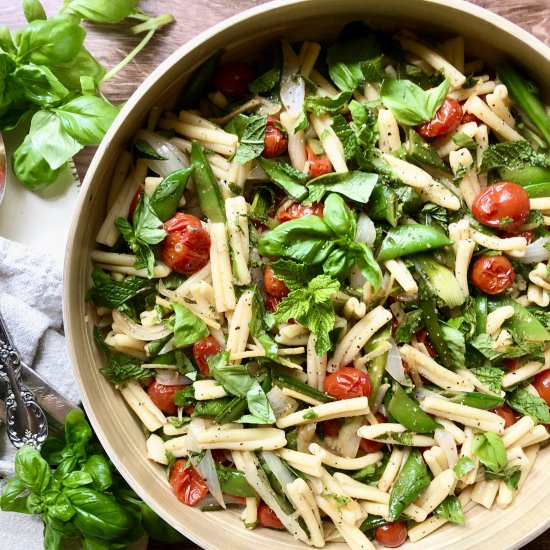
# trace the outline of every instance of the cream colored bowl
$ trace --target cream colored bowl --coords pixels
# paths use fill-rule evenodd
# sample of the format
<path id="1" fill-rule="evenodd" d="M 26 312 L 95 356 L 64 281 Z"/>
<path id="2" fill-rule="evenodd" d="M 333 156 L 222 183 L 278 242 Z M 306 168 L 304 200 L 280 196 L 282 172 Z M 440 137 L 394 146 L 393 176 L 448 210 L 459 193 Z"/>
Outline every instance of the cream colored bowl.
<path id="1" fill-rule="evenodd" d="M 85 180 L 73 222 L 65 268 L 64 316 L 70 354 L 85 409 L 100 440 L 115 465 L 133 488 L 155 511 L 184 534 L 205 548 L 251 550 L 262 548 L 306 548 L 286 534 L 265 529 L 245 531 L 237 514 L 229 512 L 204 513 L 181 504 L 174 496 L 162 468 L 147 460 L 142 428 L 121 397 L 99 372 L 102 356 L 94 344 L 85 296 L 90 284 L 91 263 L 90 252 L 94 247 L 94 238 L 103 219 L 112 171 L 119 153 L 127 147 L 153 105 L 171 105 L 190 72 L 217 50 L 225 48 L 229 57 L 245 57 L 260 51 L 263 43 L 278 37 L 319 40 L 335 35 L 345 22 L 361 18 L 373 27 L 393 29 L 404 26 L 416 29 L 424 36 L 461 34 L 465 37 L 468 50 L 492 62 L 504 56 L 516 61 L 537 77 L 541 85 L 550 86 L 550 49 L 532 36 L 506 20 L 473 5 L 457 0 L 290 0 L 266 4 L 235 16 L 205 32 L 180 48 L 150 75 L 126 104 L 97 151 Z M 409 543 L 402 548 L 429 549 L 471 549 L 498 550 L 518 548 L 550 526 L 548 503 L 550 496 L 550 452 L 544 450 L 526 484 L 508 509 L 487 511 L 477 507 L 474 513 L 469 513 L 466 527 L 446 526 L 416 544 Z"/>

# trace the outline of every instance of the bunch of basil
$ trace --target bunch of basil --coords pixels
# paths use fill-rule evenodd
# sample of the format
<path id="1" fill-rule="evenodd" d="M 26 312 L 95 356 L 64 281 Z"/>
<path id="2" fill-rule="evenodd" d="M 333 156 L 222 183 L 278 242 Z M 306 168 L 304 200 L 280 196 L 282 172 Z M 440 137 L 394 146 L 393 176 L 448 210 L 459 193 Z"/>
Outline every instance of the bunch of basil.
<path id="1" fill-rule="evenodd" d="M 156 540 L 167 542 L 178 542 L 184 540 L 182 536 L 157 516 L 130 488 L 116 471 L 94 436 L 90 426 L 81 413 L 74 411 L 66 417 L 64 438 L 50 435 L 41 452 L 29 446 L 22 447 L 17 453 L 15 463 L 16 475 L 9 480 L 0 498 L 1 510 L 32 514 L 40 514 L 44 522 L 44 549 L 55 550 L 71 545 L 76 546 L 80 543 L 84 549 L 102 550 L 124 548 L 147 533 Z"/>
<path id="2" fill-rule="evenodd" d="M 138 0 L 118 0 L 112 3 L 101 0 L 66 0 L 59 12 L 48 18 L 39 0 L 23 0 L 23 10 L 29 25 L 12 33 L 4 26 L 0 27 L 0 130 L 8 131 L 26 123 L 30 127 L 22 143 L 12 156 L 14 173 L 23 184 L 34 191 L 43 188 L 54 181 L 70 159 L 86 145 L 98 144 L 119 111 L 99 93 L 99 86 L 119 70 L 142 49 L 159 27 L 173 20 L 171 14 L 152 18 L 137 9 Z M 131 18 L 141 22 L 132 28 L 133 33 L 147 32 L 140 44 L 108 74 L 83 45 L 86 32 L 81 25 L 81 20 L 104 23 L 117 23 L 126 18 Z"/>

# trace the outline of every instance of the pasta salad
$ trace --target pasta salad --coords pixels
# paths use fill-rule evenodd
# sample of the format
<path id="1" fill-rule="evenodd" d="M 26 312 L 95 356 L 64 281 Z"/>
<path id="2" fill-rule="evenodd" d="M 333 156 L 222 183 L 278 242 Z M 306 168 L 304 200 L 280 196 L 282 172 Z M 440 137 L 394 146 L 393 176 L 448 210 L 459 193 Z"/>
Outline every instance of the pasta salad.
<path id="1" fill-rule="evenodd" d="M 285 529 L 295 538 L 316 548 L 338 539 L 355 549 L 374 548 L 373 541 L 391 547 L 420 540 L 446 523 L 464 524 L 472 507 L 504 508 L 512 504 L 548 435 L 550 391 L 549 310 L 550 120 L 534 88 L 514 67 L 503 63 L 496 70 L 466 55 L 462 36 L 430 44 L 406 29 L 390 36 L 353 21 L 332 44 L 279 42 L 254 61 L 241 62 L 213 56 L 193 74 L 175 110 L 155 108 L 114 171 L 106 218 L 98 233 L 91 287 L 87 297 L 96 310 L 95 339 L 105 355 L 103 371 L 144 425 L 147 458 L 165 466 L 177 499 L 206 511 L 238 507 L 245 528 Z"/>

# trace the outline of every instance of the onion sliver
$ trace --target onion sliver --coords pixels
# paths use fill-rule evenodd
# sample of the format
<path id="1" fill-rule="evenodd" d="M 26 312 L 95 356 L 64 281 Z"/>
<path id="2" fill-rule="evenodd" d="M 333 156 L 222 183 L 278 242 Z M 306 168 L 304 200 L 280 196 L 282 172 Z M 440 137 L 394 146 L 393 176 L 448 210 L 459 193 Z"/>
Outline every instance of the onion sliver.
<path id="1" fill-rule="evenodd" d="M 392 341 L 392 347 L 388 352 L 385 371 L 401 385 L 407 385 L 407 381 L 405 371 L 399 351 L 395 343 Z"/>
<path id="2" fill-rule="evenodd" d="M 189 161 L 185 154 L 166 138 L 160 134 L 142 129 L 137 134 L 136 138 L 146 141 L 155 151 L 160 156 L 166 160 L 148 159 L 147 163 L 148 167 L 162 177 L 165 177 L 176 170 L 189 166 Z"/>

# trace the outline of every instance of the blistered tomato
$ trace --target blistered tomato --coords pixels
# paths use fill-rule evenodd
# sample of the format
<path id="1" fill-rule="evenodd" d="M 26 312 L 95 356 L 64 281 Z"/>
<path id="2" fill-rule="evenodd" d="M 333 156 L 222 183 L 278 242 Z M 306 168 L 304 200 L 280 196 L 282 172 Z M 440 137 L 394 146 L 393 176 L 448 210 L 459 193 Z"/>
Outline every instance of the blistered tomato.
<path id="1" fill-rule="evenodd" d="M 265 288 L 267 293 L 277 298 L 282 298 L 289 294 L 289 290 L 284 282 L 276 277 L 273 271 L 268 264 L 265 268 L 264 273 L 264 282 Z"/>
<path id="2" fill-rule="evenodd" d="M 539 394 L 541 398 L 545 400 L 548 405 L 550 405 L 550 370 L 546 370 L 536 375 L 534 380 L 533 385 Z"/>
<path id="3" fill-rule="evenodd" d="M 175 392 L 184 388 L 184 385 L 168 385 L 160 384 L 156 382 L 151 383 L 147 389 L 147 393 L 155 405 L 163 412 L 169 415 L 173 415 L 177 413 L 177 407 L 174 402 L 174 398 Z"/>
<path id="4" fill-rule="evenodd" d="M 393 548 L 401 546 L 407 540 L 408 531 L 405 522 L 392 522 L 376 528 L 375 535 L 376 541 L 386 547 Z"/>
<path id="5" fill-rule="evenodd" d="M 173 489 L 178 499 L 183 503 L 192 506 L 197 504 L 205 497 L 208 492 L 208 488 L 205 482 L 193 466 L 189 463 L 187 459 L 177 459 L 170 473 L 169 482 Z"/>
<path id="6" fill-rule="evenodd" d="M 508 259 L 501 254 L 496 256 L 481 256 L 476 259 L 470 271 L 470 280 L 477 288 L 486 293 L 492 295 L 496 295 L 501 293 L 508 289 L 513 283 L 515 279 L 515 273 L 513 267 Z"/>
<path id="7" fill-rule="evenodd" d="M 309 215 L 315 215 L 319 217 L 323 217 L 324 208 L 322 203 L 315 202 L 310 205 L 303 205 L 297 202 L 291 203 L 291 205 L 277 213 L 277 220 L 282 223 Z"/>
<path id="8" fill-rule="evenodd" d="M 216 89 L 226 96 L 232 98 L 239 98 L 245 95 L 249 92 L 248 88 L 254 77 L 253 69 L 248 64 L 240 62 L 230 62 L 219 65 L 215 74 L 214 81 Z"/>
<path id="9" fill-rule="evenodd" d="M 201 373 L 205 376 L 209 376 L 210 374 L 209 368 L 206 357 L 214 355 L 220 351 L 221 347 L 218 341 L 212 336 L 208 336 L 203 338 L 202 338 L 193 344 L 193 355 Z"/>
<path id="10" fill-rule="evenodd" d="M 306 145 L 306 149 L 307 159 L 309 167 L 308 172 L 311 178 L 314 178 L 331 172 L 334 170 L 331 162 L 327 155 L 318 156 L 309 145 Z"/>
<path id="11" fill-rule="evenodd" d="M 271 508 L 266 504 L 262 500 L 258 507 L 258 523 L 262 526 L 271 528 L 276 529 L 284 529 L 284 526 Z"/>
<path id="12" fill-rule="evenodd" d="M 460 125 L 463 115 L 462 108 L 457 100 L 447 97 L 442 104 L 432 119 L 418 126 L 416 131 L 425 139 L 430 139 L 450 132 L 454 130 Z"/>
<path id="13" fill-rule="evenodd" d="M 500 417 L 506 421 L 504 427 L 507 428 L 516 423 L 516 416 L 514 412 L 508 405 L 505 404 L 501 406 L 492 410 L 492 412 L 496 414 Z"/>
<path id="14" fill-rule="evenodd" d="M 262 155 L 267 158 L 274 158 L 282 155 L 287 152 L 288 144 L 288 138 L 286 133 L 279 122 L 271 117 L 268 117 L 267 121 L 265 137 L 264 138 L 264 147 Z"/>
<path id="15" fill-rule="evenodd" d="M 337 399 L 347 399 L 366 396 L 370 395 L 372 388 L 371 380 L 367 374 L 353 367 L 344 366 L 339 368 L 335 371 L 326 376 L 324 384 L 324 389 L 327 394 Z"/>

